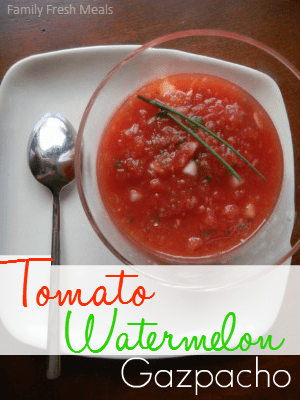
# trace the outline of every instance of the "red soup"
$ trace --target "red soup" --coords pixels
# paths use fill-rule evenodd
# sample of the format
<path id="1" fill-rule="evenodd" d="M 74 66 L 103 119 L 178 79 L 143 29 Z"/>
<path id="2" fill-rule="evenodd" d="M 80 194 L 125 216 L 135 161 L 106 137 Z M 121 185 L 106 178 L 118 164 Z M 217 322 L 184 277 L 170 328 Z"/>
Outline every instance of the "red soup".
<path id="1" fill-rule="evenodd" d="M 279 195 L 283 177 L 283 157 L 279 137 L 273 124 L 266 112 L 254 98 L 237 85 L 215 76 L 199 74 L 178 74 L 154 81 L 144 86 L 127 98 L 112 118 L 101 141 L 98 154 L 97 175 L 100 193 L 111 218 L 124 235 L 145 250 L 172 256 L 193 257 L 216 256 L 234 249 L 252 236 L 270 216 Z M 140 99 L 139 95 L 166 105 L 174 110 L 200 122 L 205 127 L 224 140 L 247 159 L 265 179 L 252 169 L 226 145 L 200 128 L 177 116 L 178 120 L 183 123 L 228 163 L 241 178 L 241 182 L 201 143 L 159 108 Z"/>

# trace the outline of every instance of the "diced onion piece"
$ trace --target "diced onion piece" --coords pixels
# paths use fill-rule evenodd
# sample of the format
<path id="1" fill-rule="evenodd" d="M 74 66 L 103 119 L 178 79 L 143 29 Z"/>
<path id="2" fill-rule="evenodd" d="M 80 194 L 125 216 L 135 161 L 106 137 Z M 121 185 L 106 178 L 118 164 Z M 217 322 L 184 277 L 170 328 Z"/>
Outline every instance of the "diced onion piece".
<path id="1" fill-rule="evenodd" d="M 131 202 L 139 201 L 138 200 L 142 197 L 141 193 L 140 193 L 136 190 L 132 189 L 130 192 L 130 198 Z"/>
<path id="2" fill-rule="evenodd" d="M 159 174 L 163 174 L 165 171 L 161 164 L 156 160 L 154 160 L 154 161 L 150 163 L 149 168 L 155 172 Z"/>
<path id="3" fill-rule="evenodd" d="M 235 219 L 238 215 L 239 214 L 239 210 L 237 206 L 233 204 L 229 204 L 225 206 L 222 211 L 222 215 L 229 220 Z"/>
<path id="4" fill-rule="evenodd" d="M 152 179 L 149 184 L 151 189 L 155 191 L 163 191 L 164 189 L 164 187 L 162 183 L 159 178 L 154 178 L 156 179 Z"/>
<path id="5" fill-rule="evenodd" d="M 263 127 L 262 123 L 257 112 L 254 112 L 253 117 L 256 124 L 259 129 L 262 129 Z"/>
<path id="6" fill-rule="evenodd" d="M 187 249 L 192 252 L 200 248 L 203 244 L 203 239 L 199 237 L 190 237 L 188 240 L 187 245 Z"/>
<path id="7" fill-rule="evenodd" d="M 255 207 L 253 203 L 248 203 L 245 207 L 244 212 L 244 216 L 249 219 L 253 219 L 255 217 L 256 213 Z"/>
<path id="8" fill-rule="evenodd" d="M 183 143 L 180 148 L 185 151 L 188 155 L 192 157 L 197 149 L 198 147 L 198 142 L 194 141 L 190 141 L 192 142 Z"/>
<path id="9" fill-rule="evenodd" d="M 206 216 L 203 221 L 205 225 L 212 227 L 216 226 L 217 224 L 217 219 L 214 212 L 211 208 L 207 208 L 206 211 Z"/>
<path id="10" fill-rule="evenodd" d="M 139 125 L 138 123 L 134 123 L 131 127 L 124 132 L 125 134 L 125 135 L 129 136 L 133 134 L 137 134 L 139 130 Z"/>
<path id="11" fill-rule="evenodd" d="M 175 86 L 170 83 L 167 79 L 164 79 L 161 84 L 161 93 L 163 96 L 168 95 L 170 95 L 176 91 L 176 90 Z"/>
<path id="12" fill-rule="evenodd" d="M 197 163 L 196 165 L 195 161 L 191 161 L 184 167 L 183 172 L 184 173 L 188 175 L 195 176 L 197 175 Z"/>

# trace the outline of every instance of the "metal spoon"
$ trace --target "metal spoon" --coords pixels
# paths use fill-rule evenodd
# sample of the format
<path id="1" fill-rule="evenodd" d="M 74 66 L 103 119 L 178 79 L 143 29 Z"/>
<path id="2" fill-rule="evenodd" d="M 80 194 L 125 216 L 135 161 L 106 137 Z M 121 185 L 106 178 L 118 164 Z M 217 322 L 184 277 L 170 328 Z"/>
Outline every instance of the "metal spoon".
<path id="1" fill-rule="evenodd" d="M 60 258 L 60 218 L 59 195 L 62 188 L 74 179 L 74 163 L 75 149 L 76 131 L 70 123 L 62 114 L 56 113 L 46 113 L 35 125 L 29 140 L 28 157 L 29 166 L 34 177 L 41 183 L 50 189 L 53 195 L 53 224 L 51 256 L 53 260 L 51 264 L 50 285 L 50 293 L 55 293 L 59 288 L 59 272 Z M 47 374 L 47 379 L 56 379 L 60 374 L 60 365 L 59 346 L 60 342 L 59 331 L 59 308 L 58 303 L 50 300 L 49 306 L 47 349 L 49 355 Z"/>

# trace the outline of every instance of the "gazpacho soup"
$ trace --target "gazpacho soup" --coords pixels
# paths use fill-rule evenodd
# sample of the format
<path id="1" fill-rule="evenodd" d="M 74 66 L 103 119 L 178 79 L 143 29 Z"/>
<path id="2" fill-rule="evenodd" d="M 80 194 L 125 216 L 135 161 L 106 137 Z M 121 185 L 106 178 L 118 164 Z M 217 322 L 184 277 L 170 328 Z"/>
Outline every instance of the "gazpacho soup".
<path id="1" fill-rule="evenodd" d="M 271 119 L 261 105 L 249 94 L 239 86 L 216 76 L 200 74 L 177 74 L 152 81 L 128 97 L 115 113 L 106 128 L 98 150 L 97 163 L 97 178 L 100 192 L 108 212 L 118 229 L 130 240 L 145 251 L 171 257 L 216 257 L 236 249 L 258 231 L 273 211 L 280 192 L 283 176 L 283 156 L 279 137 Z"/>

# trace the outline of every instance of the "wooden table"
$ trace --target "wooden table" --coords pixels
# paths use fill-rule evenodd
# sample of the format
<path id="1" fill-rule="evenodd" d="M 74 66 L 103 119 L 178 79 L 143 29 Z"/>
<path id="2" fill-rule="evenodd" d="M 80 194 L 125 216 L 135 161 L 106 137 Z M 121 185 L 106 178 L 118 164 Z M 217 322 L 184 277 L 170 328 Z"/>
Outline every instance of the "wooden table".
<path id="1" fill-rule="evenodd" d="M 18 0 L 12 2 L 5 0 L 0 3 L 0 80 L 12 64 L 25 57 L 39 53 L 62 49 L 93 45 L 122 44 L 134 44 L 143 43 L 160 35 L 185 29 L 219 29 L 236 32 L 256 39 L 275 49 L 300 69 L 300 4 L 298 0 L 235 0 L 109 0 L 105 2 L 82 0 L 75 0 L 70 4 L 78 9 L 82 5 L 85 9 L 88 5 L 100 7 L 106 4 L 114 12 L 104 15 L 83 14 L 63 15 L 51 12 L 54 6 L 69 6 L 70 2 L 53 0 L 48 2 L 41 0 L 33 2 Z M 74 398 L 107 399 L 194 398 L 194 388 L 159 388 L 153 382 L 142 389 L 132 389 L 123 383 L 120 374 L 123 361 L 74 357 L 63 357 L 62 375 L 59 380 L 52 382 L 45 380 L 45 357 L 17 356 L 3 356 L 0 361 L 2 389 L 9 389 L 10 399 L 61 398 Z M 300 391 L 299 373 L 300 369 L 299 356 L 284 357 L 259 357 L 259 367 L 273 373 L 277 370 L 282 369 L 288 370 L 292 377 L 292 383 L 285 389 L 278 389 L 273 383 L 269 389 L 263 379 L 256 389 L 254 376 L 246 378 L 244 384 L 253 384 L 250 388 L 244 389 L 235 384 L 233 388 L 222 389 L 215 384 L 206 389 L 201 389 L 198 396 L 207 399 L 282 399 L 298 399 Z M 208 369 L 215 375 L 217 371 L 224 369 L 233 369 L 235 374 L 242 369 L 255 371 L 255 356 L 201 356 L 152 361 L 149 371 L 155 372 L 162 369 L 183 370 Z M 20 15 L 8 11 L 9 4 L 15 7 L 28 7 L 32 10 L 34 3 L 39 7 L 51 5 L 49 13 Z M 128 372 L 129 379 L 136 384 L 146 378 L 139 377 L 140 368 L 136 364 Z M 299 264 L 300 256 L 296 256 L 293 263 Z M 178 384 L 179 374 L 174 379 L 174 385 Z M 192 384 L 191 377 L 186 383 Z"/>

